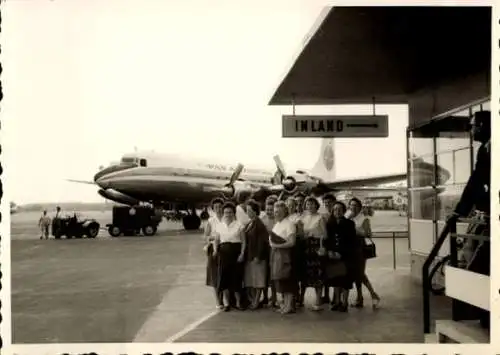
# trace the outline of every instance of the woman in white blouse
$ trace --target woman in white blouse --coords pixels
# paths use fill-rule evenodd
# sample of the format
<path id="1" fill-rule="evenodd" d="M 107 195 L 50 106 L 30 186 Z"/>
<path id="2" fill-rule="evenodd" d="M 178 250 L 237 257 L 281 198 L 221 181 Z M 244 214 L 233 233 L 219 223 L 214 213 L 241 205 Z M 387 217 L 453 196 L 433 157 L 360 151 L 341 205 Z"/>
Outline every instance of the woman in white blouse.
<path id="1" fill-rule="evenodd" d="M 218 264 L 217 256 L 214 253 L 214 245 L 217 227 L 217 224 L 222 222 L 222 208 L 224 201 L 220 198 L 215 198 L 211 203 L 211 207 L 214 213 L 214 215 L 210 217 L 206 224 L 204 232 L 205 242 L 205 250 L 207 254 L 206 283 L 207 286 L 213 287 L 215 295 L 218 310 L 223 308 L 222 292 L 221 292 L 219 287 Z"/>
<path id="2" fill-rule="evenodd" d="M 305 202 L 306 208 L 306 212 L 301 219 L 303 224 L 305 261 L 305 278 L 303 287 L 313 287 L 315 290 L 316 298 L 315 303 L 311 309 L 320 311 L 322 302 L 321 296 L 321 292 L 323 288 L 323 267 L 322 258 L 325 254 L 325 250 L 323 247 L 323 242 L 326 237 L 326 223 L 322 214 L 318 212 L 320 205 L 317 199 L 313 197 L 308 197 Z"/>
<path id="3" fill-rule="evenodd" d="M 224 311 L 229 311 L 231 306 L 231 301 L 233 294 L 236 300 L 236 308 L 241 310 L 241 295 L 243 279 L 243 265 L 245 250 L 245 245 L 244 228 L 241 223 L 237 221 L 235 216 L 236 206 L 230 202 L 226 202 L 223 207 L 223 217 L 221 223 L 218 223 L 216 229 L 216 235 L 218 247 L 218 256 L 219 288 L 224 294 L 225 302 Z"/>
<path id="4" fill-rule="evenodd" d="M 283 304 L 279 311 L 283 314 L 293 313 L 295 311 L 294 302 L 294 295 L 296 291 L 296 279 L 294 273 L 292 262 L 296 233 L 296 228 L 293 222 L 287 218 L 288 213 L 286 205 L 283 201 L 279 201 L 274 204 L 275 220 L 275 224 L 270 234 L 269 241 L 271 248 L 271 279 L 274 283 L 277 292 L 283 294 Z"/>
<path id="5" fill-rule="evenodd" d="M 359 238 L 362 238 L 363 244 L 366 242 L 364 238 L 371 237 L 371 233 L 370 217 L 362 213 L 363 207 L 361 201 L 356 198 L 352 198 L 349 203 L 349 208 L 350 210 L 347 215 L 348 218 L 354 221 L 356 228 L 356 233 Z M 362 257 L 357 268 L 355 282 L 357 293 L 356 303 L 352 306 L 359 308 L 363 308 L 363 302 L 362 285 L 366 286 L 370 293 L 372 301 L 372 307 L 376 308 L 380 302 L 380 298 L 374 289 L 366 274 L 366 259 Z"/>

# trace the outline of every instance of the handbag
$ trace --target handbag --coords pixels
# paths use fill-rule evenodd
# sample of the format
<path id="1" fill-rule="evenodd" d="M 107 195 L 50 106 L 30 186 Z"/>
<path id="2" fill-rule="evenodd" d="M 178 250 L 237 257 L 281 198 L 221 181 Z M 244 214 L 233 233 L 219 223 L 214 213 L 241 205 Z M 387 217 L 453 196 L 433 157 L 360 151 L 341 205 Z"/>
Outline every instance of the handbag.
<path id="1" fill-rule="evenodd" d="M 326 279 L 333 279 L 339 277 L 345 276 L 347 274 L 347 270 L 344 262 L 340 260 L 329 260 L 326 265 L 325 270 L 325 275 Z"/>
<path id="2" fill-rule="evenodd" d="M 370 243 L 366 243 L 366 239 L 363 247 L 363 254 L 365 259 L 369 259 L 374 258 L 377 256 L 376 252 L 376 248 L 375 244 L 372 239 L 372 238 L 368 236 L 367 239 L 369 239 Z"/>

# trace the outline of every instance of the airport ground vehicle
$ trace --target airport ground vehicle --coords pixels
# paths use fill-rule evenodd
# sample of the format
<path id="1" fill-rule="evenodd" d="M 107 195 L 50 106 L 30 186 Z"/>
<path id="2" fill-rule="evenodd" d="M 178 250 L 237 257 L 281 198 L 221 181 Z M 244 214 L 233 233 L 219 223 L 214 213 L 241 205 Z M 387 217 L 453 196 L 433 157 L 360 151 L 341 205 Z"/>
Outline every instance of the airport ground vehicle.
<path id="1" fill-rule="evenodd" d="M 135 235 L 140 234 L 141 230 L 144 235 L 149 236 L 156 234 L 158 226 L 161 221 L 162 216 L 157 214 L 155 210 L 148 206 L 136 206 L 132 207 L 128 206 L 114 206 L 112 213 L 112 223 L 107 225 L 109 234 L 114 237 L 117 237 L 121 235 Z"/>
<path id="2" fill-rule="evenodd" d="M 82 238 L 85 236 L 89 238 L 96 238 L 99 232 L 100 228 L 100 224 L 94 219 L 79 219 L 75 214 L 71 216 L 60 218 L 54 218 L 52 225 L 52 234 L 56 239 L 60 239 L 62 236 L 66 236 L 67 239 L 76 238 Z"/>

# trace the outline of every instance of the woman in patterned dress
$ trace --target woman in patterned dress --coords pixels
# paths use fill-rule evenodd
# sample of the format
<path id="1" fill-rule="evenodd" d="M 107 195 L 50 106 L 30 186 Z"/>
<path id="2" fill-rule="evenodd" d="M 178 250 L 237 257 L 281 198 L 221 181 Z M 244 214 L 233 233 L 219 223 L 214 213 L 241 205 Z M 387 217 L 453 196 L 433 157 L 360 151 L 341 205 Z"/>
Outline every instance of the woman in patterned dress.
<path id="1" fill-rule="evenodd" d="M 311 287 L 315 288 L 316 299 L 312 309 L 316 311 L 321 309 L 322 300 L 321 299 L 321 293 L 323 286 L 323 264 L 322 260 L 325 254 L 325 250 L 323 246 L 323 241 L 326 237 L 326 225 L 325 220 L 322 215 L 318 212 L 320 205 L 317 199 L 313 197 L 308 197 L 305 202 L 306 208 L 306 212 L 302 218 L 303 230 L 304 239 L 303 239 L 305 263 L 305 273 L 302 288 Z"/>

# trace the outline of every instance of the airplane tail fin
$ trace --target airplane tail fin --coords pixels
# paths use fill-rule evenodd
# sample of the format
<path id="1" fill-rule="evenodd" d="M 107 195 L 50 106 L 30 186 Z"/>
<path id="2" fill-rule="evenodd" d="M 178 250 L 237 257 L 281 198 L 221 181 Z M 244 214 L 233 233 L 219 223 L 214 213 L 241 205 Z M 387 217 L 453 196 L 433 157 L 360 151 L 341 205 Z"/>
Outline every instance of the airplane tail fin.
<path id="1" fill-rule="evenodd" d="M 310 172 L 312 176 L 317 177 L 325 181 L 331 181 L 335 180 L 336 176 L 335 152 L 334 147 L 334 138 L 323 138 L 318 159 L 316 163 Z"/>

